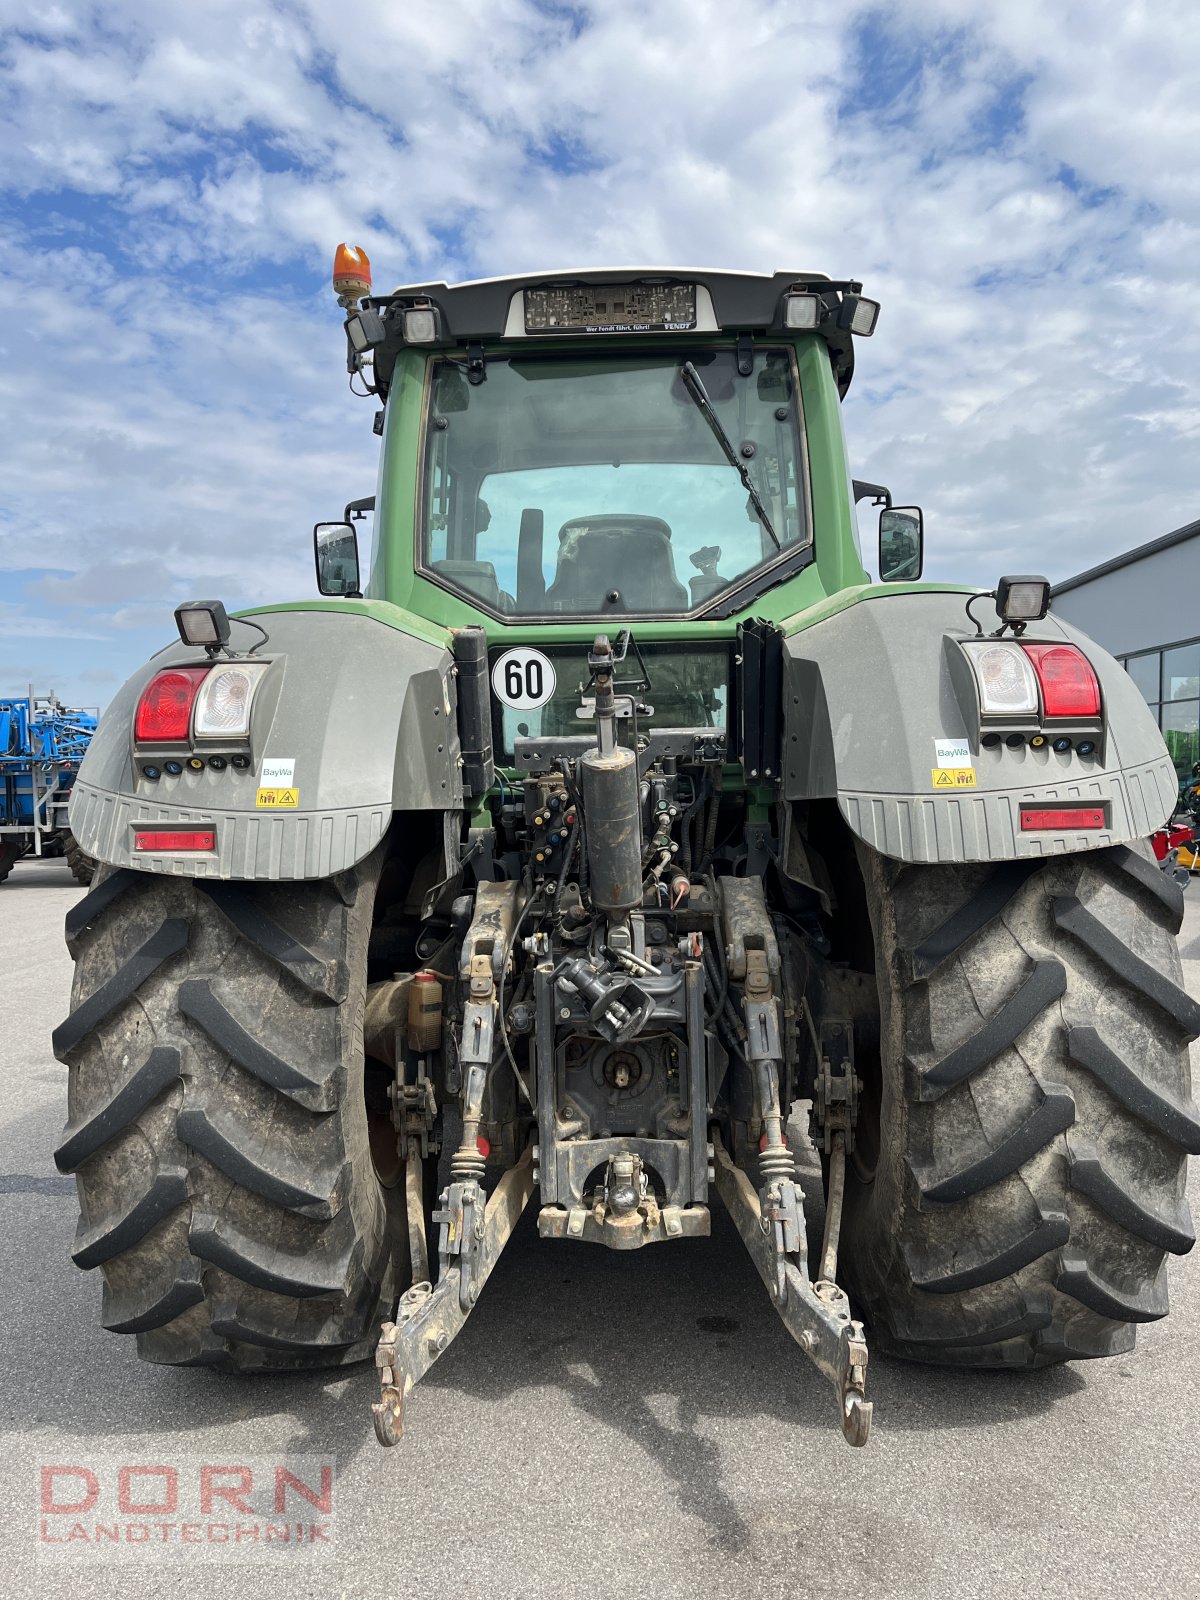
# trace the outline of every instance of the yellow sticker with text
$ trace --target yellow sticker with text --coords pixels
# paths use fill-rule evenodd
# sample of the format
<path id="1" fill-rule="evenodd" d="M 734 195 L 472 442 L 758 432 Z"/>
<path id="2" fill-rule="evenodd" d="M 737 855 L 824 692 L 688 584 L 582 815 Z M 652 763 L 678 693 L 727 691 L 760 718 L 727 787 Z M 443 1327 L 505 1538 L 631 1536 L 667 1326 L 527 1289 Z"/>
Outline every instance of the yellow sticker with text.
<path id="1" fill-rule="evenodd" d="M 256 797 L 256 807 L 263 809 L 298 808 L 298 790 L 294 788 L 259 788 Z"/>
<path id="2" fill-rule="evenodd" d="M 976 773 L 974 768 L 932 768 L 932 784 L 935 789 L 959 789 L 976 787 Z"/>

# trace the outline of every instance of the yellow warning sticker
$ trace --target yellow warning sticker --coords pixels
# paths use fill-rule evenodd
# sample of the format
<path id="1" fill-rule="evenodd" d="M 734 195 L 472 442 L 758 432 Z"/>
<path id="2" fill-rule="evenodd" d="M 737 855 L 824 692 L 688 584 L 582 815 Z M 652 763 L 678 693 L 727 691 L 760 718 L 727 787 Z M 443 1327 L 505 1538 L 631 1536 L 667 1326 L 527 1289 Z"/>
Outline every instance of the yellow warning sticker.
<path id="1" fill-rule="evenodd" d="M 256 795 L 256 807 L 262 809 L 298 808 L 298 790 L 294 788 L 259 788 Z"/>
<path id="2" fill-rule="evenodd" d="M 932 768 L 931 779 L 934 789 L 959 789 L 976 787 L 976 773 L 974 768 Z"/>

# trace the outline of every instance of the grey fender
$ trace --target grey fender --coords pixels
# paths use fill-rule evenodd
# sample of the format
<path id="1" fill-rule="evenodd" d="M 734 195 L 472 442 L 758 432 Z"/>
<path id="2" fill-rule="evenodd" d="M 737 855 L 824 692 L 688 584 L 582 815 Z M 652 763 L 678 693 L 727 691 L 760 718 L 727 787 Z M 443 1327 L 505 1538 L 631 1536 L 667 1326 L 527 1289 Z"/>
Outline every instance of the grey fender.
<path id="1" fill-rule="evenodd" d="M 141 767 L 190 752 L 147 749 L 134 758 L 132 731 L 138 699 L 150 678 L 165 666 L 206 663 L 205 652 L 177 643 L 164 649 L 129 679 L 105 711 L 81 767 L 70 804 L 70 826 L 82 849 L 100 861 L 145 871 L 227 879 L 300 879 L 330 876 L 364 858 L 384 836 L 396 812 L 443 812 L 463 805 L 451 651 L 399 631 L 366 615 L 300 609 L 259 615 L 270 636 L 255 657 L 270 664 L 252 701 L 249 767 L 145 779 Z M 148 826 L 215 829 L 217 847 L 212 853 L 158 854 L 134 851 L 135 832 Z M 294 808 L 259 804 L 263 760 L 294 762 Z M 245 649 L 255 636 L 234 621 L 233 642 Z"/>
<path id="2" fill-rule="evenodd" d="M 785 639 L 783 792 L 790 801 L 833 797 L 851 830 L 880 853 L 912 862 L 994 861 L 1091 849 L 1147 836 L 1161 826 L 1177 801 L 1177 776 L 1152 714 L 1123 668 L 1087 636 L 1052 614 L 1028 628 L 1027 640 L 1076 642 L 1091 661 L 1100 683 L 1104 726 L 1095 758 L 1056 753 L 1050 748 L 982 748 L 973 683 L 957 640 L 975 637 L 963 607 L 969 596 L 956 592 L 890 592 L 880 587 L 861 601 Z M 1022 833 L 1021 804 L 1061 805 L 1072 801 L 1107 805 L 1107 828 L 1095 831 Z M 935 739 L 969 739 L 976 786 L 953 792 L 934 789 Z M 999 623 L 988 601 L 974 607 L 989 631 Z"/>

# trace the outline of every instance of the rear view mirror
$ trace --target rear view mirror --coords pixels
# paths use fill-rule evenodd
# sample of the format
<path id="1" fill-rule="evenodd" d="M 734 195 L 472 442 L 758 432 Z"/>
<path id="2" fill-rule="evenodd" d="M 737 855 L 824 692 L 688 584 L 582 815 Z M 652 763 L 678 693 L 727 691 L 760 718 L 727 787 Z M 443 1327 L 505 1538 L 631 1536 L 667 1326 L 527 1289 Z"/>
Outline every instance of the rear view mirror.
<path id="1" fill-rule="evenodd" d="M 314 545 L 318 591 L 325 596 L 361 597 L 357 535 L 355 530 L 348 522 L 317 523 L 314 529 Z"/>
<path id="2" fill-rule="evenodd" d="M 920 577 L 923 564 L 923 515 L 919 507 L 891 508 L 881 511 L 879 521 L 879 575 L 882 582 L 916 581 Z"/>

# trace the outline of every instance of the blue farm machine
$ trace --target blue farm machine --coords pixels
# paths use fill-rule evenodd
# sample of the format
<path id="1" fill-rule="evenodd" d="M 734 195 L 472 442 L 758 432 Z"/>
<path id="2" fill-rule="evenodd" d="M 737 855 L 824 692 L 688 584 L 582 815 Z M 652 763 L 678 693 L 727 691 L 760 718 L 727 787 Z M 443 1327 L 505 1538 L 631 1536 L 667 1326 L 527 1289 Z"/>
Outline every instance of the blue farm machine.
<path id="1" fill-rule="evenodd" d="M 6 879 L 14 864 L 24 856 L 64 856 L 76 881 L 86 885 L 91 881 L 95 863 L 79 846 L 68 828 L 67 807 L 75 776 L 98 722 L 98 711 L 65 708 L 54 695 L 36 696 L 31 689 L 26 696 L 0 699 L 0 884 Z"/>

